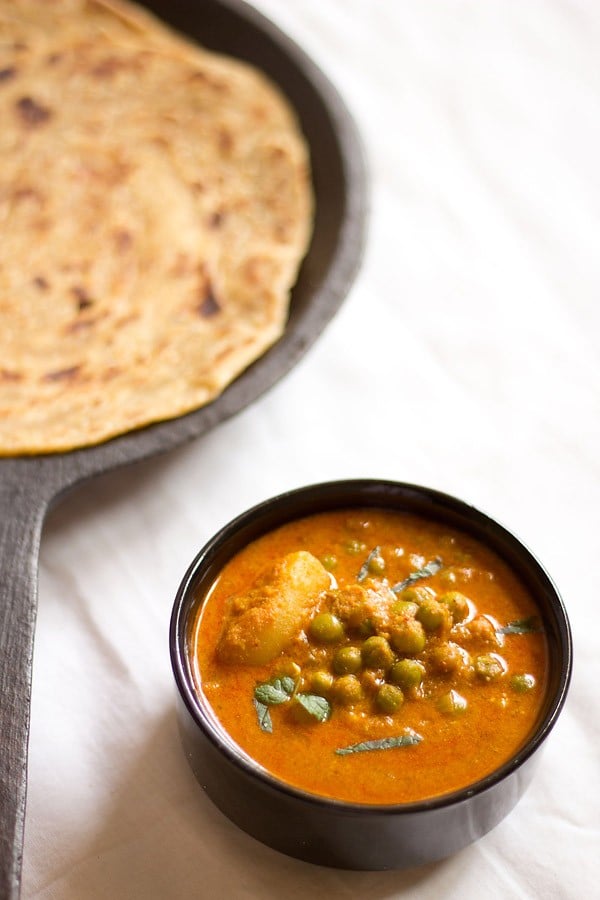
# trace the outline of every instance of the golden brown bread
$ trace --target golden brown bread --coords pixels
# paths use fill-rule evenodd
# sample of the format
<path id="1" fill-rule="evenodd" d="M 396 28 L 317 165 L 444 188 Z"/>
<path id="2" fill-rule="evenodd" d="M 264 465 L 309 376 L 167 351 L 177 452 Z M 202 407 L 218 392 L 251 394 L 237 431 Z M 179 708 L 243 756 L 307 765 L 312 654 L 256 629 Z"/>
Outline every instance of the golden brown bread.
<path id="1" fill-rule="evenodd" d="M 191 45 L 140 9 L 124 3 L 77 0 L 0 0 L 0 455 L 53 452 L 99 442 L 125 431 L 178 415 L 208 403 L 283 333 L 291 290 L 310 235 L 312 208 L 308 153 L 292 111 L 277 89 L 252 67 Z"/>

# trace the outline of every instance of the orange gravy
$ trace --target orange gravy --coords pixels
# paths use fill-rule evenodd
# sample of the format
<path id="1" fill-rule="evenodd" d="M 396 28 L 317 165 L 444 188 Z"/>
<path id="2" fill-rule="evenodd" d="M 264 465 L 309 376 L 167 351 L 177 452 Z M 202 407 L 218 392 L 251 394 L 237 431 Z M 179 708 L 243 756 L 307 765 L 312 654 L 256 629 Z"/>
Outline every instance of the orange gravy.
<path id="1" fill-rule="evenodd" d="M 443 525 L 411 515 L 373 508 L 323 513 L 288 523 L 248 545 L 228 562 L 199 606 L 189 637 L 189 651 L 197 689 L 205 697 L 225 730 L 248 755 L 280 780 L 314 794 L 357 803 L 395 804 L 439 796 L 474 783 L 502 765 L 521 747 L 536 724 L 543 703 L 546 679 L 547 647 L 543 632 L 500 634 L 499 627 L 536 616 L 537 610 L 531 597 L 504 561 L 474 538 Z M 253 696 L 256 687 L 282 673 L 293 673 L 297 689 L 307 689 L 316 668 L 330 670 L 336 647 L 320 646 L 310 656 L 309 623 L 277 659 L 261 666 L 221 662 L 216 649 L 230 614 L 229 598 L 244 593 L 282 557 L 297 550 L 308 551 L 327 565 L 334 586 L 355 585 L 362 570 L 364 584 L 394 586 L 435 559 L 441 560 L 440 570 L 411 584 L 426 587 L 439 598 L 457 590 L 470 600 L 469 617 L 441 635 L 429 633 L 426 651 L 411 655 L 423 664 L 424 676 L 420 688 L 407 690 L 401 707 L 391 714 L 375 707 L 367 686 L 359 701 L 341 706 L 332 703 L 330 718 L 322 722 L 294 714 L 291 701 L 268 707 L 273 731 L 260 728 Z M 335 750 L 413 732 L 423 739 L 413 745 L 339 755 Z M 432 662 L 448 642 L 460 646 L 467 663 L 458 671 L 442 671 Z M 506 670 L 490 681 L 477 674 L 478 661 L 491 652 L 501 658 Z M 441 699 L 454 690 L 463 699 L 465 710 L 449 714 Z M 364 575 L 364 562 L 376 546 L 384 570 Z M 488 646 L 480 642 L 473 619 L 492 623 Z M 360 647 L 364 637 L 348 631 L 341 643 Z M 355 676 L 365 687 L 377 679 L 361 670 Z M 522 688 L 524 675 L 528 680 L 527 690 Z"/>

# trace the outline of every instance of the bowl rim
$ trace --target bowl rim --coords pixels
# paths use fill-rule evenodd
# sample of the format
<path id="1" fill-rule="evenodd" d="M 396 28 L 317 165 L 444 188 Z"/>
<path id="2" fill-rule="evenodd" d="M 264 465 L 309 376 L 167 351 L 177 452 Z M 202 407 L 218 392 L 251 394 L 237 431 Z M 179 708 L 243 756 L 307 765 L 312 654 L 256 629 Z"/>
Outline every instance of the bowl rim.
<path id="1" fill-rule="evenodd" d="M 212 744 L 232 765 L 270 790 L 325 810 L 338 810 L 350 815 L 409 815 L 458 805 L 493 788 L 520 768 L 541 746 L 555 725 L 565 703 L 571 679 L 573 663 L 573 648 L 571 628 L 565 605 L 555 584 L 542 564 L 525 543 L 496 519 L 460 498 L 427 486 L 386 479 L 362 478 L 318 482 L 279 493 L 250 507 L 220 528 L 204 545 L 192 560 L 178 588 L 172 610 L 169 633 L 170 658 L 178 692 L 193 720 Z M 302 498 L 336 496 L 340 492 L 368 492 L 372 490 L 402 492 L 432 503 L 431 509 L 448 506 L 473 518 L 478 526 L 486 526 L 505 540 L 529 563 L 549 591 L 549 603 L 555 615 L 562 653 L 556 690 L 546 699 L 546 710 L 526 742 L 503 764 L 481 779 L 455 791 L 411 802 L 383 804 L 353 802 L 329 797 L 301 789 L 274 776 L 234 742 L 213 713 L 207 700 L 202 701 L 191 676 L 185 638 L 188 611 L 194 601 L 192 595 L 199 572 L 210 560 L 241 528 L 275 510 Z M 322 509 L 315 509 L 313 514 L 344 508 L 345 504 L 338 502 Z M 279 524 L 309 515 L 311 511 L 304 513 L 292 513 Z M 361 506 L 377 508 L 377 502 L 363 502 Z M 415 509 L 414 514 L 427 518 L 427 513 Z M 261 533 L 267 533 L 278 525 L 270 525 Z M 357 503 L 347 503 L 346 508 L 352 508 Z M 482 541 L 481 535 L 472 535 Z"/>

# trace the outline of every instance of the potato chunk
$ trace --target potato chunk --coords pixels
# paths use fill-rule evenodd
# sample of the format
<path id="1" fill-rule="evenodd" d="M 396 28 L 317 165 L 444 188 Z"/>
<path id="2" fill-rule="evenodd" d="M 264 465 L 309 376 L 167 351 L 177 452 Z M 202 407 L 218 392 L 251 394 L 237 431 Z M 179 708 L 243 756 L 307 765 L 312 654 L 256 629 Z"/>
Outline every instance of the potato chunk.
<path id="1" fill-rule="evenodd" d="M 221 661 L 233 664 L 262 665 L 274 660 L 281 652 L 301 631 L 307 623 L 311 613 L 318 603 L 320 594 L 331 586 L 330 575 L 316 557 L 304 550 L 285 555 L 248 593 L 232 597 L 230 601 L 231 618 L 226 625 L 219 642 L 217 652 Z"/>
<path id="2" fill-rule="evenodd" d="M 391 605 L 395 601 L 396 597 L 387 586 L 381 585 L 374 589 L 357 584 L 352 584 L 343 588 L 330 591 L 328 596 L 330 600 L 332 612 L 342 620 L 350 628 L 357 629 L 366 628 L 365 633 L 369 633 L 368 625 L 376 632 L 383 631 L 388 625 Z"/>

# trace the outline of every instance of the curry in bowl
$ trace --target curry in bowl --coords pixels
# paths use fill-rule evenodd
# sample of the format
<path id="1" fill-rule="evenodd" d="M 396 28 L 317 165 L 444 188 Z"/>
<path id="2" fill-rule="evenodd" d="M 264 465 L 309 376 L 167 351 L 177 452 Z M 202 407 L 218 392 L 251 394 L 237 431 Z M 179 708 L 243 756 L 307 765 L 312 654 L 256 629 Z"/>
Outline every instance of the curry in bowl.
<path id="1" fill-rule="evenodd" d="M 221 811 L 246 832 L 276 850 L 321 865 L 371 870 L 418 866 L 447 857 L 486 834 L 511 811 L 531 781 L 544 743 L 564 706 L 572 670 L 571 628 L 560 595 L 540 563 L 515 536 L 489 516 L 463 501 L 430 488 L 385 480 L 361 479 L 310 485 L 266 500 L 225 525 L 200 550 L 180 582 L 171 617 L 170 650 L 177 691 L 178 722 L 185 755 L 200 785 Z"/>
<path id="2" fill-rule="evenodd" d="M 327 509 L 280 524 L 239 549 L 197 596 L 188 627 L 187 648 L 195 689 L 235 744 L 268 774 L 300 791 L 353 804 L 408 804 L 450 794 L 481 780 L 510 760 L 534 732 L 545 703 L 549 650 L 538 608 L 528 589 L 502 557 L 467 531 L 409 511 L 377 507 Z"/>

